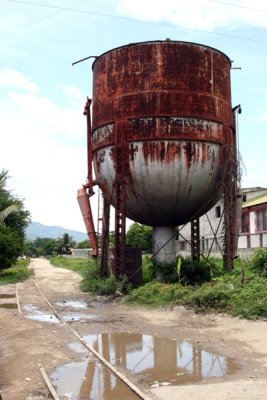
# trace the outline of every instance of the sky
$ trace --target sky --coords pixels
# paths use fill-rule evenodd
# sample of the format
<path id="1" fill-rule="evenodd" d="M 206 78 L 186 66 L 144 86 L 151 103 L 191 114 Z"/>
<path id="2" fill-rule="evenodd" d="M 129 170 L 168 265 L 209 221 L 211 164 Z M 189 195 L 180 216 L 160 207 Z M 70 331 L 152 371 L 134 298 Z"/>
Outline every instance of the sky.
<path id="1" fill-rule="evenodd" d="M 213 47 L 223 52 L 234 62 L 233 67 L 240 68 L 231 70 L 232 106 L 241 104 L 242 112 L 238 119 L 239 135 L 239 149 L 242 161 L 242 187 L 267 186 L 266 152 L 267 148 L 267 2 L 262 0 L 249 1 L 245 0 L 160 0 L 52 0 L 0 0 L 0 168 L 9 170 L 8 188 L 24 200 L 25 208 L 31 212 L 32 220 L 48 225 L 55 225 L 86 232 L 76 198 L 76 192 L 86 180 L 87 173 L 86 132 L 86 122 L 83 112 L 86 96 L 92 97 L 92 59 L 73 66 L 73 62 L 89 56 L 97 56 L 113 48 L 135 42 L 170 39 L 199 43 Z M 97 210 L 97 193 L 92 199 L 95 218 Z"/>

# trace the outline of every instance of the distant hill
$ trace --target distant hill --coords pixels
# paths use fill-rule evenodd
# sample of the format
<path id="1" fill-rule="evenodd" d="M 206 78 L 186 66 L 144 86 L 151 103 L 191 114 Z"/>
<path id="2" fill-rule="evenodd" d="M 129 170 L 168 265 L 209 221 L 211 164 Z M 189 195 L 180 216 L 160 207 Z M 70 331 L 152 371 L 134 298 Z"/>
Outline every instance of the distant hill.
<path id="1" fill-rule="evenodd" d="M 70 235 L 76 242 L 80 242 L 85 240 L 88 238 L 86 233 L 81 232 L 73 230 L 71 230 L 58 226 L 50 226 L 44 225 L 38 222 L 33 222 L 31 223 L 30 223 L 26 230 L 26 236 L 28 240 L 34 240 L 39 237 L 40 238 L 49 238 L 56 239 L 60 237 L 62 237 L 62 235 L 66 233 Z"/>

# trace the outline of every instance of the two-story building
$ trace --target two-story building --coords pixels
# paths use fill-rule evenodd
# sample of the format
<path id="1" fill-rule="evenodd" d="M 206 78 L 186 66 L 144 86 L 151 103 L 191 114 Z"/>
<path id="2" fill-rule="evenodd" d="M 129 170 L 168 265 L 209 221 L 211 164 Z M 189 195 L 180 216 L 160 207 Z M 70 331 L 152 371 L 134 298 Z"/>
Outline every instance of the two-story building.
<path id="1" fill-rule="evenodd" d="M 251 188 L 246 188 L 242 189 L 242 205 L 240 225 L 239 229 L 238 248 L 238 255 L 249 256 L 256 248 L 263 247 L 267 247 L 267 189 L 260 187 L 255 187 Z M 222 257 L 223 251 L 224 230 L 223 217 L 224 204 L 223 198 L 218 201 L 216 205 L 212 208 L 204 215 L 200 217 L 200 251 L 202 254 Z M 177 252 L 184 256 L 190 255 L 191 251 L 190 245 L 191 235 L 191 227 L 189 223 L 179 228 L 179 237 L 177 241 Z"/>

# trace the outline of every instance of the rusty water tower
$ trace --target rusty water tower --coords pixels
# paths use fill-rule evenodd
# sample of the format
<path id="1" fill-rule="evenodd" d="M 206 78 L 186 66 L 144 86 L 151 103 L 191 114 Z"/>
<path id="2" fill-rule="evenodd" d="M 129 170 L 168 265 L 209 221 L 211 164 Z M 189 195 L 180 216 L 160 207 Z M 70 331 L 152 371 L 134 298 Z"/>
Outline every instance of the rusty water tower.
<path id="1" fill-rule="evenodd" d="M 115 209 L 115 273 L 119 275 L 125 273 L 125 218 L 153 227 L 153 237 L 155 257 L 156 262 L 171 261 L 175 258 L 174 239 L 175 227 L 192 221 L 192 241 L 193 255 L 199 252 L 199 233 L 198 218 L 206 212 L 216 203 L 223 193 L 227 195 L 229 188 L 224 189 L 224 174 L 229 168 L 230 159 L 236 152 L 235 125 L 235 116 L 232 109 L 230 79 L 231 61 L 223 52 L 207 46 L 193 43 L 167 40 L 136 43 L 123 46 L 110 50 L 96 58 L 93 64 L 93 99 L 87 101 L 85 109 L 88 123 L 88 182 L 78 193 L 78 197 L 94 252 L 97 256 L 97 245 L 88 198 L 94 193 L 93 186 L 98 185 L 103 193 L 104 201 L 102 256 L 102 269 L 107 261 L 107 248 L 109 220 L 109 206 L 113 205 Z M 235 179 L 231 179 L 229 201 L 233 203 L 236 195 L 236 186 Z M 234 213 L 228 220 L 233 229 Z M 232 258 L 232 249 L 227 258 Z M 95 179 L 91 176 L 94 168 Z M 233 204 L 229 204 L 229 210 L 233 208 Z"/>

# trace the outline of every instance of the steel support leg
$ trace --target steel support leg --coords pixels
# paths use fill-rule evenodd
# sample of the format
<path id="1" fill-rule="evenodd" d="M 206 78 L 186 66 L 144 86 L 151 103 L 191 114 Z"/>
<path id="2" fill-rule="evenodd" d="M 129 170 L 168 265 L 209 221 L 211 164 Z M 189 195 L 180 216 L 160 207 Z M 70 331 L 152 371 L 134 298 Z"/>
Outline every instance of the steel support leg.
<path id="1" fill-rule="evenodd" d="M 200 235 L 199 220 L 198 218 L 191 221 L 191 256 L 193 261 L 197 263 L 199 263 L 200 259 Z"/>

